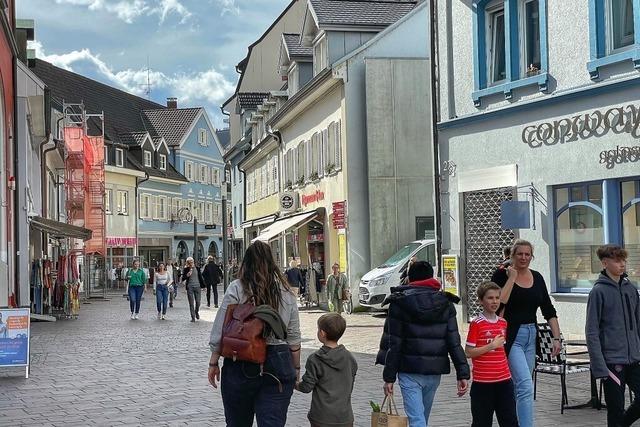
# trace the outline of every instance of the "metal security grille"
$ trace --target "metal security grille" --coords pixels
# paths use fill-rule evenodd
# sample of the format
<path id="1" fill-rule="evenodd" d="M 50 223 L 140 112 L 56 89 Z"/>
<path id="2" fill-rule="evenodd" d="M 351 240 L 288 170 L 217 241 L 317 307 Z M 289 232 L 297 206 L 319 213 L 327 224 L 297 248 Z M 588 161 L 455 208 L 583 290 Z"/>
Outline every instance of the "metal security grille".
<path id="1" fill-rule="evenodd" d="M 464 219 L 466 290 L 467 310 L 468 321 L 478 315 L 482 310 L 477 298 L 476 293 L 479 284 L 489 279 L 502 257 L 503 248 L 511 244 L 516 236 L 512 230 L 505 230 L 501 229 L 500 210 L 502 201 L 513 200 L 514 188 L 495 189 L 464 193 Z"/>

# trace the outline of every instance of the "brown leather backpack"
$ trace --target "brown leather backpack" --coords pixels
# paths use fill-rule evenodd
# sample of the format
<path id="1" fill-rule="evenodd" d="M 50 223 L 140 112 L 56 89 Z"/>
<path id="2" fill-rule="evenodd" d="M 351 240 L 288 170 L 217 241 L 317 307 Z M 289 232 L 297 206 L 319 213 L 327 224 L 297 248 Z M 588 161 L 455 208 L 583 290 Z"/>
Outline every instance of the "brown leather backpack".
<path id="1" fill-rule="evenodd" d="M 227 307 L 222 333 L 222 356 L 226 358 L 230 358 L 235 361 L 245 361 L 260 364 L 264 364 L 266 357 L 266 340 L 264 336 L 264 322 L 260 319 L 256 318 L 254 314 L 256 307 L 254 303 L 247 303 L 243 304 L 232 304 Z"/>

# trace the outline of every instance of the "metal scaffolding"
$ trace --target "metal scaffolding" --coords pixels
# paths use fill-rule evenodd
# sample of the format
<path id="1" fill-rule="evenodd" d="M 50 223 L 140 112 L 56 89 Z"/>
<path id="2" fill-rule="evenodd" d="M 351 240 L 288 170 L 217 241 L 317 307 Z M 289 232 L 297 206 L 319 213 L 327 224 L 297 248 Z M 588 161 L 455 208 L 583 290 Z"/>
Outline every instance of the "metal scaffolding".
<path id="1" fill-rule="evenodd" d="M 71 250 L 82 257 L 82 278 L 87 299 L 98 296 L 106 297 L 106 257 L 107 253 L 106 242 L 104 140 L 104 113 L 87 114 L 84 104 L 68 104 L 63 105 L 64 117 L 65 167 L 66 210 L 68 223 L 92 230 L 92 238 L 83 245 L 77 245 Z"/>

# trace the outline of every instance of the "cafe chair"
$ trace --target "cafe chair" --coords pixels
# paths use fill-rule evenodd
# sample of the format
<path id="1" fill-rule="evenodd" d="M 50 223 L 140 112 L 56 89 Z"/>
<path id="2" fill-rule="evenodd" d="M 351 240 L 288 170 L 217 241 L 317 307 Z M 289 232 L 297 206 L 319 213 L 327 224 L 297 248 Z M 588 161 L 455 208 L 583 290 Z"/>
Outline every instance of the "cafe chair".
<path id="1" fill-rule="evenodd" d="M 534 386 L 534 399 L 536 398 L 537 388 L 537 378 L 538 374 L 546 374 L 559 376 L 561 383 L 561 414 L 563 414 L 565 408 L 568 404 L 566 377 L 569 375 L 577 374 L 590 371 L 590 365 L 588 360 L 580 361 L 568 361 L 566 356 L 575 356 L 589 354 L 585 351 L 567 353 L 567 347 L 562 337 L 562 348 L 560 354 L 554 357 L 552 356 L 553 346 L 553 336 L 550 326 L 546 323 L 538 324 L 538 339 L 539 347 L 535 362 L 535 366 L 533 374 Z"/>

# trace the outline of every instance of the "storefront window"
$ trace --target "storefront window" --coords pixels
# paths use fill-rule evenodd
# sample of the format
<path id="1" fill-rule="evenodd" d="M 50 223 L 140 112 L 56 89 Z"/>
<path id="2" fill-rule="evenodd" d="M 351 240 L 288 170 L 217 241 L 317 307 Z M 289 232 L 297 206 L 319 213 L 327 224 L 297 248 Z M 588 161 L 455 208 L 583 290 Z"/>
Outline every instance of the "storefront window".
<path id="1" fill-rule="evenodd" d="M 626 181 L 621 183 L 622 208 L 623 216 L 623 235 L 624 245 L 628 252 L 627 267 L 627 273 L 632 282 L 637 283 L 640 278 L 640 181 Z"/>
<path id="2" fill-rule="evenodd" d="M 556 211 L 556 238 L 558 277 L 558 290 L 590 289 L 597 278 L 601 268 L 596 253 L 597 248 L 604 243 L 604 233 L 602 209 L 602 182 L 592 184 L 580 184 L 556 188 L 554 192 Z"/>

